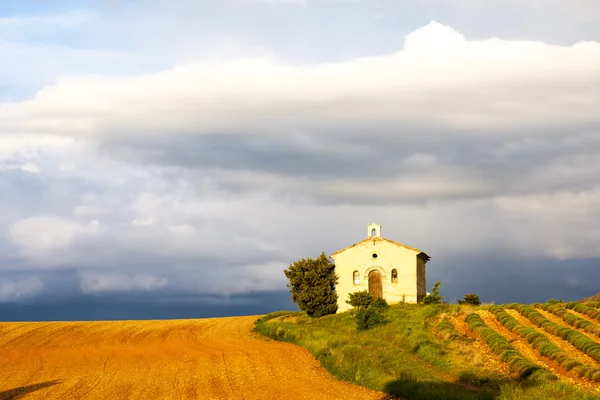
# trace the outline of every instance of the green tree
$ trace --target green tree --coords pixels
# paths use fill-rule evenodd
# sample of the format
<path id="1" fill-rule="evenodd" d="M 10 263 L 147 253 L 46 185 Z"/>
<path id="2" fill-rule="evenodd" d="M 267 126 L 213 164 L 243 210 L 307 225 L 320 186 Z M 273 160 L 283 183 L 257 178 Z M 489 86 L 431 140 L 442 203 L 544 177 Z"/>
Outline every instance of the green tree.
<path id="1" fill-rule="evenodd" d="M 289 281 L 287 286 L 292 294 L 292 301 L 297 304 L 301 311 L 305 311 L 311 317 L 317 317 L 336 313 L 337 309 L 337 294 L 335 290 L 335 286 L 339 280 L 335 272 L 335 266 L 323 251 L 317 259 L 307 258 L 303 258 L 290 265 L 284 272 Z"/>
<path id="2" fill-rule="evenodd" d="M 445 296 L 440 296 L 440 287 L 441 283 L 439 280 L 434 286 L 431 293 L 427 295 L 423 298 L 423 303 L 426 304 L 440 304 Z"/>
<path id="3" fill-rule="evenodd" d="M 457 304 L 466 305 L 473 305 L 477 306 L 481 304 L 481 302 L 479 296 L 475 293 L 469 293 L 464 295 L 464 299 L 463 300 L 459 299 Z"/>

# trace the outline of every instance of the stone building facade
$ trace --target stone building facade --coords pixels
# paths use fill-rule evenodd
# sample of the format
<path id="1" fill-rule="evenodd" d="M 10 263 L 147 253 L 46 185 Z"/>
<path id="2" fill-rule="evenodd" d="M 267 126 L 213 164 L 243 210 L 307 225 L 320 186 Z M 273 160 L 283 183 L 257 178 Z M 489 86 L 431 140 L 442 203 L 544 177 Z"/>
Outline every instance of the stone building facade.
<path id="1" fill-rule="evenodd" d="M 349 294 L 358 291 L 367 290 L 375 297 L 381 297 L 391 304 L 400 302 L 413 303 L 421 302 L 426 293 L 426 264 L 431 258 L 422 251 L 382 237 L 381 232 L 381 225 L 372 224 L 367 227 L 367 238 L 357 243 L 330 255 L 335 264 L 335 269 L 339 279 L 336 289 L 338 296 L 338 313 L 349 310 L 351 306 L 346 303 Z"/>

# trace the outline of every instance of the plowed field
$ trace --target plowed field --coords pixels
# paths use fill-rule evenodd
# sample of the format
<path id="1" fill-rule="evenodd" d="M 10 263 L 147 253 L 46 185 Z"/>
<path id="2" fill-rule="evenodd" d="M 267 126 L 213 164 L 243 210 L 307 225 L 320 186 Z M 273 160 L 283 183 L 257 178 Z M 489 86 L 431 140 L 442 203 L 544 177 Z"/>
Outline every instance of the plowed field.
<path id="1" fill-rule="evenodd" d="M 255 316 L 193 320 L 89 322 L 14 323 L 0 323 L 0 400 L 19 399 L 242 399 L 383 399 L 385 395 L 337 380 L 328 374 L 307 350 L 293 345 L 265 340 L 250 333 Z"/>

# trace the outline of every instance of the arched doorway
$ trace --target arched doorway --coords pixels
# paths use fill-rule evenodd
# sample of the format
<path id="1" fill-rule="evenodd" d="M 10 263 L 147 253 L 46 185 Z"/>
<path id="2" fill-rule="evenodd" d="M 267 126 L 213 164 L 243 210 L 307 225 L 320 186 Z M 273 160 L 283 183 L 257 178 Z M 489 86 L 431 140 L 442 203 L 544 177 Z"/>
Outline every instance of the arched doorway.
<path id="1" fill-rule="evenodd" d="M 369 292 L 375 299 L 383 297 L 382 278 L 381 274 L 378 270 L 374 270 L 369 273 L 368 278 L 368 287 Z"/>

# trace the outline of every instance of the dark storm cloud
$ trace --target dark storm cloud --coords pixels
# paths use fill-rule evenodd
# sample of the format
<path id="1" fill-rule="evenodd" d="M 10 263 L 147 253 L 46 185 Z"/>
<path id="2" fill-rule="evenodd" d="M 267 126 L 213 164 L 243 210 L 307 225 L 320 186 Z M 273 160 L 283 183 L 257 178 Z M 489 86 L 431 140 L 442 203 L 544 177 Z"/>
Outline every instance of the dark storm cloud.
<path id="1" fill-rule="evenodd" d="M 543 302 L 552 298 L 568 301 L 576 301 L 599 292 L 600 288 L 597 284 L 600 280 L 600 259 L 582 259 L 560 260 L 546 259 L 534 261 L 505 255 L 502 257 L 491 257 L 471 259 L 467 257 L 460 261 L 456 260 L 450 263 L 432 263 L 428 268 L 428 290 L 436 281 L 441 280 L 442 295 L 446 295 L 445 301 L 451 302 L 467 293 L 477 293 L 483 302 L 493 302 L 497 304 L 517 302 L 526 303 Z"/>
<path id="2" fill-rule="evenodd" d="M 82 177 L 60 176 L 27 172 L 19 168 L 4 170 L 0 169 L 0 224 L 4 218 L 7 221 L 15 221 L 28 215 L 50 213 L 62 215 L 71 215 L 73 210 L 78 204 L 81 194 L 93 192 L 101 192 L 105 189 L 103 185 L 91 181 Z"/>
<path id="3" fill-rule="evenodd" d="M 285 291 L 246 293 L 227 296 L 200 294 L 167 288 L 151 293 L 140 291 L 101 293 L 82 295 L 56 285 L 59 274 L 64 281 L 76 282 L 75 276 L 63 271 L 54 277 L 46 276 L 45 279 L 54 279 L 55 284 L 48 284 L 44 297 L 25 298 L 18 302 L 0 302 L 0 321 L 151 319 L 192 318 L 212 317 L 226 315 L 255 315 L 283 309 L 295 310 L 296 306 L 291 301 L 289 292 Z M 477 293 L 484 302 L 504 303 L 517 302 L 527 303 L 542 302 L 551 298 L 559 298 L 566 301 L 577 300 L 598 292 L 596 282 L 600 280 L 599 260 L 545 260 L 531 261 L 506 257 L 468 258 L 448 263 L 433 260 L 428 267 L 428 290 L 438 280 L 442 281 L 441 289 L 446 301 L 454 302 L 466 293 Z"/>
<path id="4" fill-rule="evenodd" d="M 19 303 L 0 303 L 0 321 L 72 321 L 145 319 L 149 320 L 162 319 L 207 318 L 225 316 L 237 316 L 262 314 L 283 309 L 293 310 L 297 309 L 290 299 L 290 294 L 286 292 L 264 292 L 244 294 L 229 296 L 204 296 L 192 293 L 181 292 L 177 295 L 154 294 L 90 295 L 75 295 L 40 299 Z"/>
<path id="5" fill-rule="evenodd" d="M 354 204 L 381 204 L 402 202 L 451 200 L 475 198 L 490 198 L 500 195 L 519 195 L 561 190 L 581 190 L 599 185 L 600 157 L 600 130 L 560 129 L 550 127 L 545 132 L 528 131 L 507 132 L 503 135 L 463 135 L 454 131 L 428 131 L 421 129 L 409 132 L 403 130 L 386 132 L 378 131 L 360 134 L 342 129 L 334 134 L 323 134 L 318 131 L 301 134 L 283 132 L 279 135 L 207 135 L 203 136 L 171 135 L 167 138 L 107 142 L 104 149 L 108 154 L 131 161 L 170 167 L 179 167 L 200 171 L 199 175 L 213 177 L 224 189 L 236 192 L 263 190 L 264 181 L 253 182 L 243 178 L 221 179 L 220 172 L 251 172 L 281 177 L 280 181 L 271 182 L 270 190 L 295 190 L 282 187 L 284 183 L 298 179 L 316 182 L 336 182 L 348 180 L 368 186 L 370 182 L 385 181 L 399 189 L 386 194 L 361 196 L 358 190 L 353 199 L 350 194 L 337 195 L 333 192 L 308 185 L 296 188 L 302 195 L 324 204 L 348 201 Z M 450 185 L 466 180 L 466 186 L 460 190 L 446 193 L 442 187 L 437 193 L 434 186 L 421 194 L 401 189 L 406 181 L 420 180 L 425 184 L 433 178 L 440 178 Z"/>

